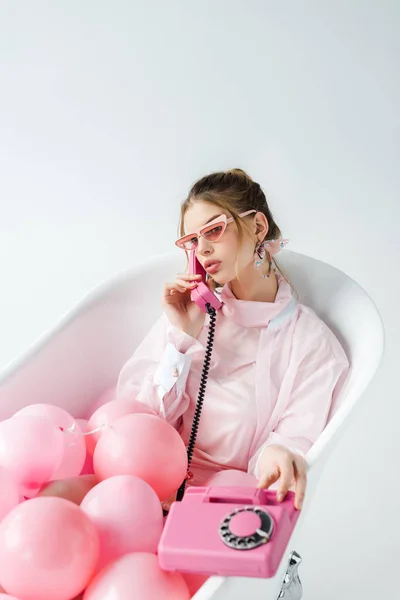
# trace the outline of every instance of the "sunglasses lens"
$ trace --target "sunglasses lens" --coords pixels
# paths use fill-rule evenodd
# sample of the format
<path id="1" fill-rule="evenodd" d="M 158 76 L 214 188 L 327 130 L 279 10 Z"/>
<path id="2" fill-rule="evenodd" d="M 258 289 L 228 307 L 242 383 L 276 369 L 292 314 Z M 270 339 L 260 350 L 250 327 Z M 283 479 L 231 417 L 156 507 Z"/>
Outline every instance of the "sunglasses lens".
<path id="1" fill-rule="evenodd" d="M 187 237 L 185 238 L 181 238 L 181 240 L 179 240 L 179 246 L 187 250 L 191 250 L 196 248 L 198 243 L 198 241 L 197 237 Z"/>
<path id="2" fill-rule="evenodd" d="M 201 236 L 210 242 L 214 242 L 218 240 L 221 236 L 225 230 L 226 225 L 225 222 L 218 223 L 218 222 L 202 229 L 201 230 Z M 198 247 L 198 237 L 192 234 L 179 239 L 177 243 L 178 246 L 187 250 L 192 250 Z"/>
<path id="3" fill-rule="evenodd" d="M 214 242 L 218 240 L 221 236 L 224 230 L 224 223 L 217 223 L 210 227 L 211 228 L 206 228 L 201 231 L 202 234 L 204 238 L 205 238 L 209 241 Z"/>

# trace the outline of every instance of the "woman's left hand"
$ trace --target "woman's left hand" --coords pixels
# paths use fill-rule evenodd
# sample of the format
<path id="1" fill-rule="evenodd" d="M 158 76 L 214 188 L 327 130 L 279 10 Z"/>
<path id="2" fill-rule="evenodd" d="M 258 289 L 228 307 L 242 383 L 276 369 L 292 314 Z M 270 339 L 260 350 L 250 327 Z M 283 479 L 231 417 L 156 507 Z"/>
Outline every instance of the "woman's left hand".
<path id="1" fill-rule="evenodd" d="M 274 483 L 280 478 L 279 487 L 277 491 L 277 498 L 278 502 L 283 501 L 289 489 L 295 492 L 295 508 L 301 510 L 305 495 L 307 482 L 307 464 L 304 458 L 281 445 L 270 445 L 265 448 L 262 453 L 259 460 L 259 470 L 260 474 L 258 488 L 267 488 Z"/>

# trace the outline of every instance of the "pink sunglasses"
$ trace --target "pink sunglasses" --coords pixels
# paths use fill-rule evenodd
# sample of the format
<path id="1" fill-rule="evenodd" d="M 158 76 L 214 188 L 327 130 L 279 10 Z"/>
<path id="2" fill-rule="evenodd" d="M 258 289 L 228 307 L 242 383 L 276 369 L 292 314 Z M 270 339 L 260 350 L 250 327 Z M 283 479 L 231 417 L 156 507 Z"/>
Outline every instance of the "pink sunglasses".
<path id="1" fill-rule="evenodd" d="M 233 217 L 228 218 L 224 213 L 214 220 L 195 231 L 180 238 L 175 243 L 177 246 L 185 250 L 192 250 L 197 248 L 199 237 L 201 236 L 210 242 L 215 242 L 220 239 L 229 223 L 234 221 Z M 256 213 L 257 211 L 253 209 L 237 215 L 242 218 L 252 213 Z"/>

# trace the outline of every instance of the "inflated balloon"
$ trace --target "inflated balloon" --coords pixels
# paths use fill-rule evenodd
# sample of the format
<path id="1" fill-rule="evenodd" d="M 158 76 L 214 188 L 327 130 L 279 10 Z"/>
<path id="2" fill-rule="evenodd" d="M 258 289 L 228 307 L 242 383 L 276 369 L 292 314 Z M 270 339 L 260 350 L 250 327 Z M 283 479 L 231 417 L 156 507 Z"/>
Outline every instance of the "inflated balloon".
<path id="1" fill-rule="evenodd" d="M 100 557 L 98 565 L 98 570 L 102 569 L 105 565 L 126 554 L 138 551 L 156 553 L 163 526 L 163 515 L 160 501 L 154 490 L 143 480 L 131 475 L 119 475 L 105 480 L 94 487 L 85 497 L 82 502 L 81 507 L 95 525 L 99 535 L 100 543 Z"/>
<path id="2" fill-rule="evenodd" d="M 64 447 L 62 460 L 55 473 L 52 479 L 62 479 L 79 475 L 81 472 L 85 461 L 86 453 L 86 444 L 80 428 L 77 424 L 76 420 L 66 411 L 60 407 L 49 404 L 39 403 L 27 406 L 15 413 L 14 417 L 30 415 L 47 418 L 63 430 L 63 447 Z"/>
<path id="3" fill-rule="evenodd" d="M 80 505 L 82 501 L 90 490 L 97 485 L 98 481 L 96 475 L 83 475 L 77 477 L 69 478 L 62 480 L 56 480 L 44 485 L 38 493 L 37 497 L 47 496 L 63 498 L 72 502 L 78 505 Z"/>
<path id="4" fill-rule="evenodd" d="M 93 431 L 95 432 L 88 436 L 87 446 L 90 452 L 93 454 L 96 445 L 104 430 L 110 426 L 115 420 L 129 414 L 141 413 L 142 414 L 151 414 L 155 415 L 154 411 L 141 402 L 137 401 L 117 400 L 109 401 L 96 410 L 89 420 L 87 428 L 87 431 Z"/>
<path id="5" fill-rule="evenodd" d="M 17 485 L 11 475 L 9 471 L 0 466 L 0 522 L 10 511 L 12 509 L 19 504 L 20 498 L 19 490 Z"/>
<path id="6" fill-rule="evenodd" d="M 4 599 L 13 600 L 21 600 L 14 596 L 8 595 L 2 586 L 0 586 L 0 600 L 6 600 Z"/>
<path id="7" fill-rule="evenodd" d="M 101 571 L 89 585 L 84 594 L 84 600 L 130 600 L 134 598 L 139 600 L 189 600 L 190 596 L 188 588 L 182 576 L 178 573 L 163 571 L 159 566 L 157 556 L 153 554 L 140 552 L 125 555 Z"/>
<path id="8" fill-rule="evenodd" d="M 97 444 L 94 455 L 94 467 L 96 475 L 102 480 L 120 474 L 129 474 L 134 475 L 149 483 L 156 492 L 161 501 L 168 499 L 178 488 L 182 482 L 187 472 L 187 455 L 184 443 L 178 432 L 173 427 L 160 417 L 144 414 L 134 414 L 125 416 L 115 421 L 109 429 L 104 432 Z"/>
<path id="9" fill-rule="evenodd" d="M 15 508 L 0 522 L 0 581 L 8 593 L 28 600 L 70 600 L 84 590 L 94 573 L 99 554 L 99 541 L 95 527 L 87 516 L 73 503 L 61 498 L 40 497 L 26 501 Z"/>
<path id="10" fill-rule="evenodd" d="M 86 455 L 84 463 L 80 474 L 83 475 L 90 474 L 94 474 L 93 460 L 93 456 L 89 449 L 90 439 L 91 435 L 84 435 L 86 450 Z M 78 425 L 83 433 L 83 435 L 87 431 L 88 421 L 85 419 L 75 419 Z"/>
<path id="11" fill-rule="evenodd" d="M 63 439 L 61 430 L 47 418 L 28 415 L 12 418 L 0 422 L 0 465 L 9 471 L 17 484 L 21 493 L 28 498 L 34 496 L 42 485 L 52 479 L 55 472 L 61 462 L 63 454 Z"/>

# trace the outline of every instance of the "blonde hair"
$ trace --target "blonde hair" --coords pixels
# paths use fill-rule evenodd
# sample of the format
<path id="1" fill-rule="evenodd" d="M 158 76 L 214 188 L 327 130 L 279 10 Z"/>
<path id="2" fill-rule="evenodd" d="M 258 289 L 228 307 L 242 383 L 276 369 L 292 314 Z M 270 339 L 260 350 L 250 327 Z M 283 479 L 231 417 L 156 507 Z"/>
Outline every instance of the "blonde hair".
<path id="1" fill-rule="evenodd" d="M 195 182 L 181 206 L 180 219 L 178 230 L 178 235 L 182 237 L 185 233 L 184 226 L 184 217 L 187 210 L 197 201 L 202 201 L 217 206 L 231 214 L 237 227 L 238 232 L 239 250 L 241 247 L 246 231 L 253 237 L 254 233 L 246 221 L 238 216 L 242 212 L 254 209 L 258 212 L 262 212 L 266 216 L 269 226 L 268 231 L 263 241 L 278 239 L 281 235 L 280 230 L 273 217 L 264 192 L 259 184 L 252 179 L 245 171 L 239 168 L 235 168 L 224 172 L 215 172 L 205 176 Z M 210 278 L 210 287 L 214 289 L 218 287 L 218 283 Z M 286 279 L 274 257 L 272 261 L 282 275 Z M 238 265 L 238 258 L 236 258 L 235 274 L 239 278 L 237 269 Z"/>

